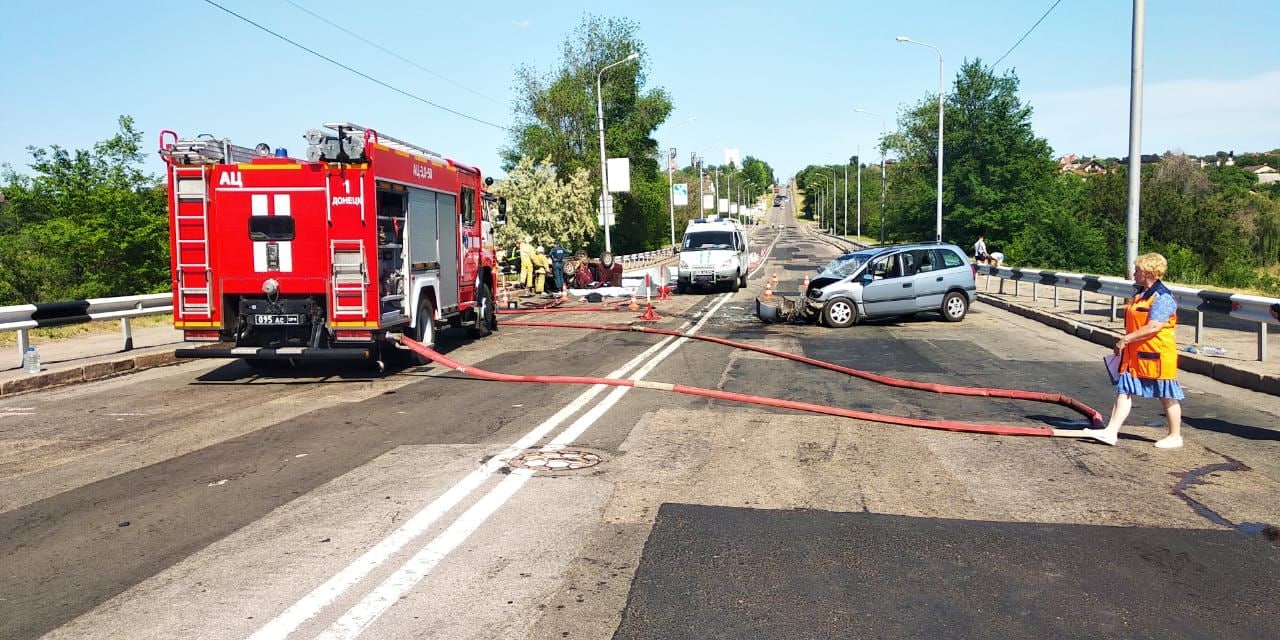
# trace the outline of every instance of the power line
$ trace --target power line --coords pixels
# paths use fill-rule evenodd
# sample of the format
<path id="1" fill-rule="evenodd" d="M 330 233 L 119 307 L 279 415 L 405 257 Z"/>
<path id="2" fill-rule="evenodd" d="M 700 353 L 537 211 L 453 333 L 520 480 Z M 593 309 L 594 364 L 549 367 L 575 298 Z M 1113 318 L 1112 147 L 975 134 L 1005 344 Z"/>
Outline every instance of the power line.
<path id="1" fill-rule="evenodd" d="M 502 126 L 441 105 L 394 86 L 340 62 L 290 39 L 274 31 L 211 0 L 203 1 L 275 37 L 326 61 L 377 84 L 409 98 L 458 116 L 502 130 L 507 130 L 507 127 Z"/>
<path id="2" fill-rule="evenodd" d="M 501 101 L 464 85 L 395 52 L 342 26 L 303 6 L 292 0 L 284 0 L 289 4 L 319 20 L 371 46 L 427 73 L 466 91 L 498 105 L 503 106 Z"/>
<path id="3" fill-rule="evenodd" d="M 1058 5 L 1063 0 L 1056 0 L 1036 22 L 1023 35 L 1013 46 L 991 65 L 993 69 L 1026 39 L 1038 26 Z"/>

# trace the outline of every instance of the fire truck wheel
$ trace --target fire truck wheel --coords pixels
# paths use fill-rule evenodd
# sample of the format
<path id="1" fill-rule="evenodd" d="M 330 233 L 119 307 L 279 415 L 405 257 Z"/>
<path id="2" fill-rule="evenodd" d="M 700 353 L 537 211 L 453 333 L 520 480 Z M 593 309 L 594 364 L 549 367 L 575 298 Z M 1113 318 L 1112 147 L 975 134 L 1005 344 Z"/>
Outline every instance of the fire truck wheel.
<path id="1" fill-rule="evenodd" d="M 417 325 L 412 332 L 413 339 L 420 343 L 430 346 L 434 345 L 435 328 L 434 323 L 434 306 L 425 290 L 420 296 L 417 315 Z M 409 362 L 413 365 L 418 366 L 427 364 L 430 360 L 413 351 L 407 351 Z"/>
<path id="2" fill-rule="evenodd" d="M 490 335 L 496 322 L 496 316 L 492 294 L 487 283 L 480 283 L 477 295 L 477 307 L 475 311 L 475 323 L 468 331 L 470 336 L 479 338 Z"/>

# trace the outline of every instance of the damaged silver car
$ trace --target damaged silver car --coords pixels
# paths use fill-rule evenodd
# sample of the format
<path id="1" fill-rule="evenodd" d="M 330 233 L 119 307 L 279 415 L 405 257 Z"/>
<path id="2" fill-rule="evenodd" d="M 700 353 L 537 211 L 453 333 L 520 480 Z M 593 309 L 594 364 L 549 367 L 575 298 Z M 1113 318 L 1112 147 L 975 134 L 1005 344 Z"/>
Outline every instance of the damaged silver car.
<path id="1" fill-rule="evenodd" d="M 802 299 L 795 300 L 785 297 L 771 299 L 757 298 L 757 315 L 766 322 L 816 321 L 831 327 L 846 327 L 867 319 L 913 315 L 917 313 L 936 311 L 948 322 L 961 322 L 976 296 L 975 268 L 958 246 L 945 243 L 920 243 L 865 249 L 844 254 L 824 266 L 817 277 L 812 280 Z"/>

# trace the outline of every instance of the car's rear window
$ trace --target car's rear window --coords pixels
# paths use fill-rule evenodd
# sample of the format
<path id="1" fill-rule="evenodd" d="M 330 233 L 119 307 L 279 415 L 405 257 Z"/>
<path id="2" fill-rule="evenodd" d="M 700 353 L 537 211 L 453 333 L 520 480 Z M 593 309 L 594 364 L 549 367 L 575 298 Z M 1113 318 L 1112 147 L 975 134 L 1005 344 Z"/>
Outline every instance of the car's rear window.
<path id="1" fill-rule="evenodd" d="M 938 252 L 942 254 L 943 264 L 946 267 L 958 267 L 964 264 L 964 260 L 957 254 L 953 251 L 948 249 L 943 249 Z"/>

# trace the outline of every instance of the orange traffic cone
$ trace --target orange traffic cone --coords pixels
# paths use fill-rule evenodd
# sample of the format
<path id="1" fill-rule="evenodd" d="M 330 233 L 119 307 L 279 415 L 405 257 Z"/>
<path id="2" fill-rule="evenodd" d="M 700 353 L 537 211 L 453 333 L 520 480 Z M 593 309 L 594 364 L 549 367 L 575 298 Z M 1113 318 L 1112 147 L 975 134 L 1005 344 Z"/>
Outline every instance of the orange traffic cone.
<path id="1" fill-rule="evenodd" d="M 810 280 L 807 274 L 803 280 L 802 289 L 802 293 L 807 293 L 810 284 Z"/>
<path id="2" fill-rule="evenodd" d="M 502 284 L 498 297 L 498 303 L 499 307 L 504 309 L 508 307 L 509 301 L 505 280 Z"/>
<path id="3" fill-rule="evenodd" d="M 630 304 L 629 302 L 628 309 L 633 312 L 639 310 L 639 306 L 637 302 L 634 292 L 631 295 Z"/>
<path id="4" fill-rule="evenodd" d="M 651 302 L 647 303 L 645 311 L 638 318 L 639 320 L 649 322 L 654 322 L 662 319 L 657 313 Z"/>
<path id="5" fill-rule="evenodd" d="M 659 271 L 661 278 L 661 283 L 658 287 L 658 300 L 667 300 L 671 299 L 670 292 L 669 276 L 667 271 L 667 267 L 662 267 Z"/>
<path id="6" fill-rule="evenodd" d="M 773 296 L 772 290 L 773 286 L 771 281 L 766 281 L 766 283 L 763 296 L 761 297 L 764 299 L 771 299 Z"/>

